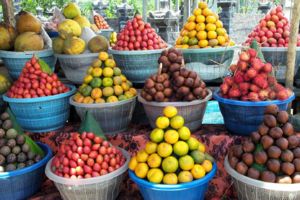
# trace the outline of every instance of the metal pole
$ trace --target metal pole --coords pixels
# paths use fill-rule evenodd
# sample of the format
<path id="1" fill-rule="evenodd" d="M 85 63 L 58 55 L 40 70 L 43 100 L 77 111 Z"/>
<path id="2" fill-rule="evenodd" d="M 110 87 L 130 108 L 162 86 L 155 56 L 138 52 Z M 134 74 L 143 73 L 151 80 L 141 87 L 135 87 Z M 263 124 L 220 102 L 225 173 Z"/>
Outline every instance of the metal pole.
<path id="1" fill-rule="evenodd" d="M 143 0 L 143 9 L 142 13 L 143 11 L 142 15 L 144 22 L 147 22 L 147 0 Z"/>

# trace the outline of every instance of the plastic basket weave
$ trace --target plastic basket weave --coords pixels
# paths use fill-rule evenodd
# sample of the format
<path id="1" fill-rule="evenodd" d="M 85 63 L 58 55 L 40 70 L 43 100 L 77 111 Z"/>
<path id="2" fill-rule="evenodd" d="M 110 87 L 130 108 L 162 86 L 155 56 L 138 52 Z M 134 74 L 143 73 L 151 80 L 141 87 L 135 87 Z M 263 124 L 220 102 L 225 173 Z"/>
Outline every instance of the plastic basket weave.
<path id="1" fill-rule="evenodd" d="M 39 162 L 29 167 L 24 168 L 16 171 L 0 173 L 0 185 L 1 183 L 0 192 L 0 200 L 21 200 L 26 199 L 36 193 L 40 188 L 42 184 L 44 175 L 45 166 L 52 156 L 51 149 L 47 145 L 40 143 L 37 144 L 42 148 L 45 153 L 45 157 Z"/>
<path id="2" fill-rule="evenodd" d="M 201 100 L 196 100 L 189 102 L 149 102 L 144 99 L 139 95 L 138 98 L 139 102 L 143 103 L 144 109 L 145 111 L 150 123 L 151 127 L 154 128 L 156 127 L 155 123 L 157 118 L 162 115 L 164 107 L 169 106 L 175 106 L 178 110 L 178 115 L 181 115 L 185 120 L 185 126 L 186 126 L 192 131 L 194 131 L 198 129 L 202 124 L 203 117 L 206 109 L 207 103 L 212 97 L 212 92 L 208 89 L 208 94 L 205 99 Z"/>
<path id="3" fill-rule="evenodd" d="M 102 35 L 103 36 L 109 40 L 111 35 L 114 31 L 113 29 L 102 29 L 97 32 L 98 35 Z"/>
<path id="4" fill-rule="evenodd" d="M 274 200 L 300 200 L 300 184 L 287 184 L 269 183 L 253 179 L 240 174 L 233 169 L 230 165 L 228 161 L 228 157 L 226 156 L 224 164 L 226 170 L 230 175 L 233 181 L 235 189 L 237 192 L 239 200 L 267 200 L 265 199 Z"/>
<path id="5" fill-rule="evenodd" d="M 213 93 L 213 98 L 218 101 L 222 115 L 224 119 L 225 126 L 230 133 L 238 135 L 247 136 L 251 134 L 251 132 L 256 131 L 258 127 L 262 122 L 265 108 L 269 105 L 274 104 L 278 106 L 280 110 L 287 110 L 288 105 L 294 98 L 295 100 L 295 95 L 290 96 L 287 100 L 282 101 L 278 100 L 268 101 L 253 102 L 247 101 L 241 101 L 223 98 L 219 94 L 219 89 Z"/>
<path id="6" fill-rule="evenodd" d="M 49 50 L 36 51 L 20 52 L 6 51 L 0 50 L 0 58 L 3 60 L 4 64 L 8 70 L 9 74 L 12 78 L 13 80 L 17 80 L 26 62 L 31 59 L 32 56 L 35 55 L 45 61 L 53 71 L 55 66 L 56 60 L 55 58 L 52 50 L 48 49 Z"/>
<path id="7" fill-rule="evenodd" d="M 209 181 L 212 180 L 216 173 L 217 169 L 216 163 L 214 163 L 211 171 L 202 178 L 188 183 L 178 184 L 174 185 L 160 184 L 155 184 L 139 178 L 135 175 L 133 171 L 129 170 L 129 175 L 132 180 L 137 184 L 142 195 L 144 200 L 184 200 L 182 199 L 191 200 L 202 200 L 205 198 L 205 194 L 208 187 Z"/>
<path id="8" fill-rule="evenodd" d="M 219 48 L 197 49 L 182 49 L 183 54 L 187 68 L 192 70 L 198 73 L 203 80 L 213 80 L 218 78 L 223 77 L 228 73 L 228 69 L 233 59 L 234 53 L 234 49 L 233 47 L 229 47 L 225 48 L 221 47 Z"/>
<path id="9" fill-rule="evenodd" d="M 71 179 L 60 177 L 51 172 L 50 168 L 52 159 L 48 162 L 46 168 L 45 172 L 47 177 L 54 182 L 61 195 L 64 200 L 115 200 L 119 194 L 121 187 L 122 182 L 126 172 L 128 168 L 128 165 L 130 158 L 129 154 L 125 150 L 121 149 L 121 150 L 126 158 L 125 164 L 115 171 L 105 175 L 97 177 L 85 179 Z"/>
<path id="10" fill-rule="evenodd" d="M 120 51 L 109 49 L 109 53 L 113 55 L 114 60 L 116 61 L 117 65 L 122 71 L 122 72 L 128 79 L 129 80 L 134 83 L 144 83 L 147 78 L 151 75 L 157 72 L 158 64 L 158 60 L 163 49 L 155 50 L 132 51 Z"/>
<path id="11" fill-rule="evenodd" d="M 279 47 L 275 48 L 271 47 L 262 47 L 261 49 L 263 54 L 266 61 L 272 64 L 275 68 L 275 75 L 277 79 L 281 81 L 285 80 L 286 67 L 287 63 L 287 47 Z M 296 50 L 295 72 L 295 76 L 299 69 L 300 61 L 300 47 L 297 47 Z"/>
<path id="12" fill-rule="evenodd" d="M 64 72 L 67 79 L 76 84 L 81 84 L 86 74 L 86 72 L 93 61 L 93 60 L 97 59 L 99 54 L 97 53 L 85 53 L 87 54 L 73 55 L 55 54 L 59 61 L 60 65 Z"/>
<path id="13" fill-rule="evenodd" d="M 13 113 L 16 117 L 16 119 L 19 124 L 24 130 L 37 133 L 46 132 L 56 130 L 63 127 L 66 121 L 68 120 L 70 112 L 69 97 L 75 93 L 76 88 L 71 85 L 67 86 L 71 89 L 68 92 L 51 96 L 42 97 L 26 99 L 10 98 L 5 95 L 3 96 L 4 100 L 8 103 Z"/>
<path id="14" fill-rule="evenodd" d="M 132 117 L 136 102 L 136 97 L 126 100 L 118 102 L 110 103 L 85 104 L 81 103 L 76 103 L 71 96 L 70 99 L 70 104 L 74 106 L 78 115 L 83 122 L 85 115 L 86 111 L 90 111 L 91 113 L 99 124 L 105 134 L 113 135 L 123 131 L 127 130 L 129 124 L 132 118 Z"/>

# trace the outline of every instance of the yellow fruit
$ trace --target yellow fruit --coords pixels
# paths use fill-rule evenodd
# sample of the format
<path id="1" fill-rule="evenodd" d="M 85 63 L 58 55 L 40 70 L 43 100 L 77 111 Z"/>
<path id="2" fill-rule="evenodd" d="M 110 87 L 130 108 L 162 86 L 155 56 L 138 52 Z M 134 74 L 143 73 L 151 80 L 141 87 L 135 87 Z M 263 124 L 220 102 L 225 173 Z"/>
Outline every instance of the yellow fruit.
<path id="1" fill-rule="evenodd" d="M 223 28 L 217 28 L 216 31 L 219 36 L 225 36 L 226 34 L 226 30 Z"/>
<path id="2" fill-rule="evenodd" d="M 198 8 L 203 9 L 207 8 L 208 6 L 206 2 L 202 1 L 201 0 L 198 4 Z"/>
<path id="3" fill-rule="evenodd" d="M 199 40 L 205 40 L 207 37 L 207 32 L 205 31 L 199 31 L 197 34 L 198 41 Z"/>
<path id="4" fill-rule="evenodd" d="M 209 31 L 215 31 L 216 29 L 216 25 L 214 24 L 209 23 L 207 24 L 206 25 L 206 30 Z"/>
<path id="5" fill-rule="evenodd" d="M 191 15 L 187 20 L 189 22 L 194 22 L 196 18 L 196 16 L 195 15 Z"/>
<path id="6" fill-rule="evenodd" d="M 189 32 L 188 37 L 191 38 L 195 37 L 197 35 L 197 31 L 195 30 L 193 30 Z"/>
<path id="7" fill-rule="evenodd" d="M 181 36 L 187 36 L 188 34 L 188 30 L 182 29 L 180 33 Z"/>
<path id="8" fill-rule="evenodd" d="M 83 82 L 87 84 L 88 84 L 92 81 L 93 77 L 94 76 L 88 75 L 84 77 L 84 81 Z"/>
<path id="9" fill-rule="evenodd" d="M 122 78 L 119 76 L 114 76 L 113 79 L 114 85 L 121 85 L 122 83 Z"/>
<path id="10" fill-rule="evenodd" d="M 188 36 L 184 36 L 181 42 L 183 44 L 188 44 L 189 38 Z"/>
<path id="11" fill-rule="evenodd" d="M 85 49 L 85 41 L 80 38 L 74 37 L 69 37 L 71 38 L 67 38 L 64 42 L 63 52 L 66 54 L 73 55 L 81 54 Z M 16 41 L 17 43 L 17 40 Z"/>
<path id="12" fill-rule="evenodd" d="M 102 66 L 102 61 L 98 59 L 95 59 L 92 63 L 92 67 L 97 67 L 98 68 Z"/>
<path id="13" fill-rule="evenodd" d="M 134 171 L 137 165 L 138 165 L 138 160 L 137 162 L 136 156 L 135 156 L 131 158 L 129 163 L 128 166 L 130 170 Z"/>
<path id="14" fill-rule="evenodd" d="M 217 36 L 218 44 L 223 45 L 226 43 L 226 40 L 224 36 Z"/>
<path id="15" fill-rule="evenodd" d="M 178 116 L 174 116 L 170 121 L 170 124 L 172 128 L 177 129 L 181 129 L 179 128 L 183 127 L 184 123 L 184 118 L 182 116 L 176 115 Z"/>
<path id="16" fill-rule="evenodd" d="M 103 95 L 103 96 L 108 97 L 113 95 L 114 93 L 114 91 L 112 87 L 104 87 L 102 91 Z"/>
<path id="17" fill-rule="evenodd" d="M 161 129 L 164 129 L 168 127 L 170 123 L 170 121 L 167 117 L 161 116 L 157 118 L 156 121 L 156 126 Z"/>
<path id="18" fill-rule="evenodd" d="M 204 31 L 205 29 L 205 23 L 198 23 L 196 26 L 196 30 L 199 31 Z"/>
<path id="19" fill-rule="evenodd" d="M 136 96 L 137 94 L 137 90 L 134 88 L 130 88 L 129 91 L 133 96 Z"/>
<path id="20" fill-rule="evenodd" d="M 87 71 L 87 75 L 92 75 L 92 70 L 93 72 L 94 67 L 90 66 Z"/>
<path id="21" fill-rule="evenodd" d="M 136 156 L 138 162 L 144 162 L 142 163 L 147 162 L 148 156 L 147 152 L 145 150 L 142 150 L 138 151 L 138 152 Z"/>
<path id="22" fill-rule="evenodd" d="M 222 21 L 218 20 L 217 19 L 216 23 L 215 23 L 217 28 L 223 28 L 223 24 Z"/>
<path id="23" fill-rule="evenodd" d="M 179 135 L 177 131 L 176 130 L 172 130 L 171 128 L 171 130 L 167 130 L 164 135 L 164 138 L 165 142 L 169 143 L 170 144 L 174 144 L 178 141 L 179 137 Z"/>
<path id="24" fill-rule="evenodd" d="M 62 39 L 67 39 L 65 38 L 75 36 L 79 37 L 81 35 L 82 31 L 82 30 L 79 24 L 75 21 L 70 19 L 66 19 L 58 25 L 58 30 L 59 34 Z"/>
<path id="25" fill-rule="evenodd" d="M 183 156 L 187 154 L 189 150 L 189 147 L 187 143 L 183 141 L 179 141 L 175 143 L 173 147 L 173 150 L 175 154 L 179 156 Z"/>
<path id="26" fill-rule="evenodd" d="M 102 79 L 102 85 L 105 87 L 109 87 L 113 86 L 113 79 L 108 77 L 106 77 Z"/>
<path id="27" fill-rule="evenodd" d="M 120 76 L 121 74 L 121 69 L 117 67 L 115 67 L 113 68 L 114 74 L 114 76 Z"/>
<path id="28" fill-rule="evenodd" d="M 73 19 L 73 20 L 77 22 L 81 27 L 81 28 L 88 27 L 88 28 L 92 26 L 91 25 L 89 21 L 85 16 L 80 16 L 80 15 L 76 17 Z"/>
<path id="29" fill-rule="evenodd" d="M 154 153 L 150 155 L 147 160 L 147 164 L 148 164 L 150 168 L 155 168 L 160 167 L 162 159 L 157 153 Z"/>
<path id="30" fill-rule="evenodd" d="M 203 153 L 205 153 L 206 149 L 205 145 L 203 143 L 199 142 L 199 145 L 198 150 L 202 152 Z"/>
<path id="31" fill-rule="evenodd" d="M 173 151 L 172 146 L 173 145 L 163 142 L 159 144 L 157 148 L 157 152 L 159 156 L 163 157 L 167 157 L 171 155 Z"/>
<path id="32" fill-rule="evenodd" d="M 206 19 L 205 18 L 203 15 L 198 15 L 196 18 L 196 22 L 199 23 L 204 23 Z"/>
<path id="33" fill-rule="evenodd" d="M 113 75 L 113 69 L 108 67 L 106 67 L 102 70 L 104 71 L 102 72 L 104 77 L 112 77 Z"/>
<path id="34" fill-rule="evenodd" d="M 165 175 L 163 179 L 163 183 L 166 184 L 176 184 L 178 183 L 178 179 L 176 174 L 174 173 L 169 173 L 165 174 Z"/>
<path id="35" fill-rule="evenodd" d="M 105 103 L 105 100 L 101 98 L 99 98 L 95 100 L 95 103 Z"/>
<path id="36" fill-rule="evenodd" d="M 202 166 L 207 174 L 209 172 L 211 171 L 213 166 L 211 161 L 207 160 L 204 160 L 203 164 L 202 162 Z"/>
<path id="37" fill-rule="evenodd" d="M 185 24 L 185 28 L 189 31 L 191 31 L 195 29 L 196 25 L 196 23 L 194 22 L 189 22 Z"/>
<path id="38" fill-rule="evenodd" d="M 122 95 L 123 94 L 123 90 L 121 86 L 117 85 L 115 85 L 114 88 L 114 92 L 116 96 Z"/>
<path id="39" fill-rule="evenodd" d="M 116 67 L 116 64 L 114 60 L 112 59 L 109 59 L 105 60 L 104 64 L 105 62 L 105 67 L 109 67 L 112 68 Z"/>
<path id="40" fill-rule="evenodd" d="M 155 153 L 157 148 L 157 144 L 153 142 L 149 141 L 146 143 L 145 149 L 146 153 L 151 154 Z"/>
<path id="41" fill-rule="evenodd" d="M 147 174 L 147 178 L 149 181 L 150 182 L 158 184 L 161 183 L 161 182 L 163 179 L 164 174 L 163 173 L 161 169 L 155 168 L 154 169 L 150 169 Z"/>
<path id="42" fill-rule="evenodd" d="M 164 108 L 163 111 L 164 116 L 169 117 L 167 118 L 171 118 L 177 115 L 177 108 L 173 106 L 168 106 Z"/>
<path id="43" fill-rule="evenodd" d="M 134 172 L 135 170 L 135 175 L 140 178 L 145 178 L 147 175 L 149 168 L 147 164 L 145 163 L 138 163 L 137 166 L 136 165 Z"/>
<path id="44" fill-rule="evenodd" d="M 96 100 L 97 99 L 101 97 L 102 96 L 102 92 L 100 88 L 94 88 L 91 93 L 91 97 Z"/>
<path id="45" fill-rule="evenodd" d="M 134 95 L 129 91 L 127 91 L 124 93 L 128 100 L 129 99 L 134 97 Z"/>
<path id="46" fill-rule="evenodd" d="M 194 161 L 192 157 L 190 155 L 186 155 L 179 158 L 179 165 L 182 170 L 188 171 L 192 169 L 194 165 Z"/>
<path id="47" fill-rule="evenodd" d="M 105 61 L 106 60 L 110 57 L 109 56 L 107 52 L 100 52 L 98 57 L 101 61 Z"/>
<path id="48" fill-rule="evenodd" d="M 181 183 L 185 183 L 193 181 L 193 174 L 192 176 L 191 172 L 187 171 L 181 171 L 178 175 L 178 181 Z"/>
<path id="49" fill-rule="evenodd" d="M 211 47 L 217 47 L 218 45 L 218 40 L 216 39 L 211 39 L 208 41 L 208 45 Z"/>
<path id="50" fill-rule="evenodd" d="M 230 46 L 234 46 L 235 44 L 236 43 L 232 40 L 230 40 L 230 44 L 229 42 Z"/>
<path id="51" fill-rule="evenodd" d="M 165 157 L 167 158 L 163 159 L 162 164 L 162 168 L 164 172 L 169 173 L 173 173 L 177 171 L 178 167 L 178 160 L 173 156 L 168 156 L 170 157 Z"/>
<path id="52" fill-rule="evenodd" d="M 188 140 L 190 137 L 191 133 L 189 128 L 185 126 L 181 127 L 179 130 L 178 128 L 179 138 L 182 140 Z"/>
<path id="53" fill-rule="evenodd" d="M 125 82 L 124 81 L 121 85 L 124 91 L 128 91 L 130 88 L 130 86 Z"/>
<path id="54" fill-rule="evenodd" d="M 196 8 L 195 10 L 194 8 L 193 14 L 197 16 L 201 15 L 202 11 L 200 8 Z"/>
<path id="55" fill-rule="evenodd" d="M 176 40 L 176 45 L 181 45 L 182 37 L 183 36 L 179 36 Z"/>
<path id="56" fill-rule="evenodd" d="M 209 8 L 205 8 L 202 10 L 202 14 L 207 17 L 208 16 L 213 15 L 213 13 Z"/>
<path id="57" fill-rule="evenodd" d="M 208 36 L 207 34 L 208 38 L 209 39 L 216 39 L 217 37 L 217 33 L 214 31 L 208 31 Z"/>
<path id="58" fill-rule="evenodd" d="M 204 177 L 206 173 L 204 167 L 203 167 L 199 164 L 195 164 L 193 168 L 192 167 L 191 172 L 192 174 L 194 179 L 199 179 Z"/>
<path id="59" fill-rule="evenodd" d="M 100 77 L 102 74 L 102 69 L 100 68 L 93 68 L 92 72 L 92 76 L 95 77 Z"/>
<path id="60" fill-rule="evenodd" d="M 209 23 L 210 23 L 214 24 L 217 20 L 215 16 L 207 16 L 206 18 L 206 22 Z"/>
<path id="61" fill-rule="evenodd" d="M 162 129 L 156 128 L 150 133 L 150 138 L 152 142 L 158 143 L 162 141 L 163 141 L 164 137 L 164 131 Z"/>
<path id="62" fill-rule="evenodd" d="M 84 98 L 83 103 L 87 104 L 91 104 L 94 103 L 94 99 L 93 101 L 92 97 L 88 96 Z"/>
<path id="63" fill-rule="evenodd" d="M 64 7 L 62 12 L 65 17 L 69 19 L 71 19 L 81 15 L 81 11 L 77 4 L 72 2 L 71 2 L 67 4 L 68 5 Z"/>
<path id="64" fill-rule="evenodd" d="M 190 151 L 197 150 L 199 147 L 200 142 L 195 138 L 194 137 L 190 137 L 187 141 L 187 143 L 189 146 Z"/>
<path id="65" fill-rule="evenodd" d="M 53 39 L 52 42 L 52 48 L 54 52 L 54 53 L 59 54 L 63 53 L 64 40 L 60 37 L 57 37 Z M 6 48 L 7 51 L 8 49 L 7 50 L 8 46 L 5 46 L 11 44 L 12 42 L 11 40 L 10 43 L 6 44 L 3 44 L 0 40 L 0 46 L 4 45 L 2 46 L 4 47 L 0 47 L 1 48 Z M 1 30 L 1 24 L 0 26 L 0 32 Z M 6 33 L 1 33 L 4 34 Z M 8 40 L 9 42 L 9 39 Z"/>
<path id="66" fill-rule="evenodd" d="M 119 101 L 117 97 L 115 96 L 109 96 L 106 101 L 108 103 L 118 102 Z"/>
<path id="67" fill-rule="evenodd" d="M 82 103 L 84 99 L 84 95 L 83 97 L 80 93 L 76 93 L 73 98 L 74 101 L 78 103 Z"/>

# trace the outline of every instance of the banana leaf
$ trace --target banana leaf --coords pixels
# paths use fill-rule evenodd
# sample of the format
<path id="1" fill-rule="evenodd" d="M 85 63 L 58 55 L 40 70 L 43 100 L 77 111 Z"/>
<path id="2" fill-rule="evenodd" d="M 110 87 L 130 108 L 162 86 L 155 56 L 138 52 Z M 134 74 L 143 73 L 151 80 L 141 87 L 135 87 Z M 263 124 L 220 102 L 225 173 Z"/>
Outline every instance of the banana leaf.
<path id="1" fill-rule="evenodd" d="M 38 60 L 39 66 L 40 64 L 41 69 L 43 72 L 49 74 L 50 76 L 53 72 L 49 66 L 44 60 L 37 58 Z"/>
<path id="2" fill-rule="evenodd" d="M 266 62 L 263 55 L 260 47 L 257 41 L 254 39 L 251 44 L 250 47 L 256 50 L 257 52 L 257 57 L 261 59 L 264 63 Z"/>
<path id="3" fill-rule="evenodd" d="M 27 136 L 17 122 L 15 117 L 13 113 L 11 112 L 10 108 L 7 108 L 6 112 L 9 114 L 10 118 L 11 122 L 12 120 L 13 127 L 17 132 L 18 134 L 23 135 L 25 136 L 26 140 L 26 144 L 28 144 L 32 152 L 39 155 L 43 157 L 45 153 L 44 152 L 36 142 L 32 140 L 29 136 Z"/>
<path id="4" fill-rule="evenodd" d="M 79 133 L 87 132 L 91 132 L 100 137 L 104 139 L 105 140 L 107 140 L 106 136 L 104 135 L 103 131 L 98 123 L 93 116 L 90 111 L 88 111 L 85 113 L 85 117 L 83 121 L 80 126 L 79 131 Z"/>

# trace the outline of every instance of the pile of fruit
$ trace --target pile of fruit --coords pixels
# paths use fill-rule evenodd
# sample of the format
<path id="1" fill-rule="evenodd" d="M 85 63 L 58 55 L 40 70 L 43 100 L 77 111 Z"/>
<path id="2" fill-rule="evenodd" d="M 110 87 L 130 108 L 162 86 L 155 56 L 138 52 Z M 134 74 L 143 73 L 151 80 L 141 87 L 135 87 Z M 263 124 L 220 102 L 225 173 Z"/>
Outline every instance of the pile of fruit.
<path id="1" fill-rule="evenodd" d="M 251 133 L 251 140 L 246 141 L 239 145 L 232 146 L 229 151 L 228 157 L 230 165 L 239 173 L 247 176 L 251 178 L 261 180 L 266 182 L 281 183 L 300 183 L 300 138 L 294 131 L 293 125 L 288 122 L 289 116 L 286 111 L 279 111 L 278 105 L 271 105 L 266 108 L 263 122 L 259 127 L 257 132 Z"/>
<path id="2" fill-rule="evenodd" d="M 33 56 L 25 65 L 18 79 L 13 84 L 7 93 L 7 96 L 11 98 L 34 98 L 54 95 L 67 92 L 69 91 L 69 88 L 64 85 L 58 78 L 56 74 L 52 72 L 48 65 L 43 61 Z"/>
<path id="3" fill-rule="evenodd" d="M 41 22 L 34 16 L 32 14 L 25 11 L 21 11 L 16 17 L 16 24 L 15 29 L 13 26 L 4 24 L 5 23 L 0 23 L 0 50 L 12 50 L 21 52 L 28 51 L 36 51 L 43 50 L 45 45 L 44 46 L 44 41 L 42 35 L 41 37 L 42 26 Z"/>
<path id="4" fill-rule="evenodd" d="M 81 15 L 81 11 L 79 7 L 76 3 L 70 2 L 63 8 L 62 12 L 65 18 L 67 19 L 71 19 L 77 22 L 82 28 L 86 27 L 90 27 L 91 25 L 87 17 Z"/>
<path id="5" fill-rule="evenodd" d="M 191 101 L 199 99 L 203 99 L 207 96 L 208 92 L 206 88 L 206 84 L 204 83 L 196 72 L 187 69 L 183 67 L 182 68 L 183 60 L 182 52 L 173 48 L 163 51 L 158 61 L 162 66 L 162 74 L 159 69 L 158 74 L 151 75 L 146 81 L 143 89 L 140 95 L 147 101 L 168 102 L 181 101 Z"/>
<path id="6" fill-rule="evenodd" d="M 225 77 L 223 82 L 220 87 L 221 97 L 226 98 L 244 101 L 259 101 L 274 100 L 276 99 L 281 100 L 285 100 L 289 98 L 292 94 L 290 90 L 285 88 L 277 82 L 276 78 L 271 74 L 273 66 L 269 63 L 265 63 L 259 58 L 256 50 L 251 48 L 246 51 L 242 51 L 239 56 L 239 59 L 237 63 L 230 66 L 230 69 L 234 75 Z"/>
<path id="7" fill-rule="evenodd" d="M 71 138 L 66 140 L 61 144 L 57 153 L 53 159 L 51 163 L 51 171 L 57 175 L 66 178 L 79 178 L 77 179 L 96 177 L 105 175 L 114 171 L 118 169 L 124 165 L 126 160 L 121 151 L 117 148 L 113 146 L 107 141 L 104 140 L 100 137 L 95 135 L 94 133 L 88 132 L 78 133 L 76 132 L 71 134 Z"/>
<path id="8" fill-rule="evenodd" d="M 163 109 L 164 116 L 157 117 L 156 124 L 157 127 L 151 132 L 150 137 L 151 141 L 147 142 L 145 149 L 141 150 L 133 157 L 131 159 L 129 163 L 129 169 L 133 171 L 137 177 L 144 179 L 144 178 L 151 182 L 156 183 L 173 184 L 190 182 L 194 180 L 202 178 L 212 170 L 214 159 L 207 153 L 205 153 L 205 146 L 195 138 L 191 136 L 190 130 L 184 126 L 184 120 L 182 116 L 177 115 L 177 108 L 170 106 Z"/>
<path id="9" fill-rule="evenodd" d="M 102 30 L 100 29 L 110 29 L 110 27 L 106 21 L 101 15 L 97 14 L 95 14 L 94 17 L 94 22 L 98 28 L 98 29 Z"/>
<path id="10" fill-rule="evenodd" d="M 78 103 L 84 103 L 88 104 L 95 103 L 109 103 L 116 102 L 129 99 L 134 97 L 137 95 L 137 91 L 132 87 L 132 83 L 122 74 L 120 69 L 116 65 L 115 61 L 105 52 L 100 52 L 98 59 L 94 60 L 87 72 L 87 74 L 83 80 L 83 84 L 79 87 L 78 92 L 74 95 L 73 100 Z"/>
<path id="11" fill-rule="evenodd" d="M 188 19 L 180 33 L 180 36 L 177 38 L 175 48 L 206 48 L 210 47 L 231 46 L 235 44 L 230 40 L 225 28 L 223 28 L 223 23 L 219 20 L 219 16 L 211 11 L 208 7 L 206 2 L 199 2 L 198 7 L 194 10 L 192 15 Z"/>
<path id="12" fill-rule="evenodd" d="M 245 45 L 250 45 L 253 40 L 254 39 L 261 44 L 262 47 L 286 47 L 288 46 L 290 31 L 290 27 L 288 19 L 285 17 L 281 6 L 279 5 L 271 10 L 263 19 L 261 19 L 259 23 L 249 35 L 245 43 Z M 300 36 L 298 36 L 298 39 L 297 46 L 300 46 Z"/>
<path id="13" fill-rule="evenodd" d="M 118 50 L 146 50 L 163 49 L 167 47 L 167 43 L 163 41 L 161 37 L 158 35 L 156 33 L 149 23 L 145 23 L 142 19 L 141 15 L 137 14 L 136 14 L 134 18 L 131 20 L 127 21 L 126 25 L 117 36 L 117 42 L 113 49 Z"/>
<path id="14" fill-rule="evenodd" d="M 17 130 L 13 128 L 13 124 L 8 113 L 4 111 L 0 117 L 1 126 L 0 131 L 0 173 L 12 171 L 30 166 L 40 161 L 43 158 L 39 155 L 34 153 L 31 148 L 29 144 L 26 143 L 26 138 L 24 135 L 18 134 Z"/>

